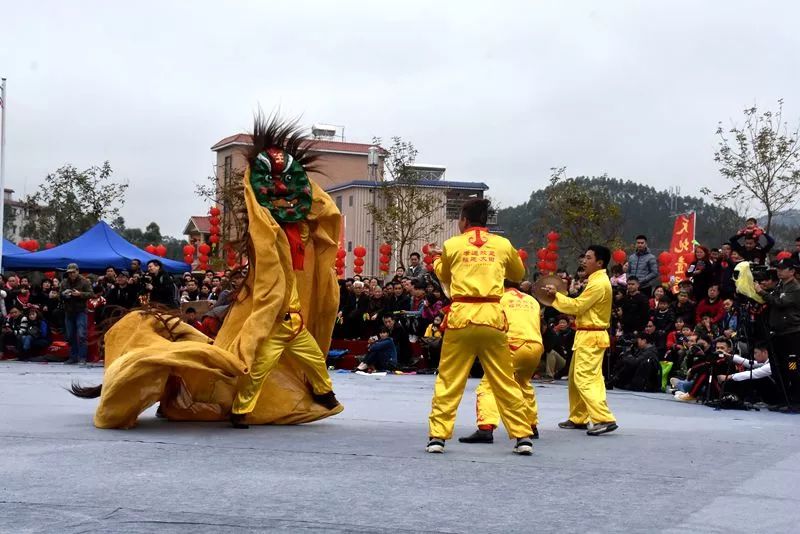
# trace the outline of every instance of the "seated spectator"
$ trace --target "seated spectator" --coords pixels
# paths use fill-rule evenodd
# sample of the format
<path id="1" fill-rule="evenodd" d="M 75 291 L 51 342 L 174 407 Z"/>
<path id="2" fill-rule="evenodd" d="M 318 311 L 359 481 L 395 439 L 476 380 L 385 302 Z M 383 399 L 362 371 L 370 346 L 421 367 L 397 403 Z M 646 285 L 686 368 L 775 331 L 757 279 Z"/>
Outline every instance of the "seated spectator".
<path id="1" fill-rule="evenodd" d="M 388 328 L 382 327 L 377 338 L 370 338 L 368 346 L 368 353 L 354 371 L 392 371 L 396 369 L 398 363 L 397 354 L 397 350 L 394 342 L 390 336 L 390 332 Z"/>
<path id="2" fill-rule="evenodd" d="M 659 301 L 663 299 L 666 294 L 666 292 L 663 286 L 657 286 L 653 291 L 653 296 L 649 300 L 649 305 L 651 310 L 657 310 Z"/>
<path id="3" fill-rule="evenodd" d="M 673 328 L 675 321 L 675 314 L 671 305 L 671 299 L 669 295 L 665 293 L 658 302 L 656 310 L 651 313 L 650 317 L 660 335 L 666 336 L 667 333 Z"/>
<path id="4" fill-rule="evenodd" d="M 627 277 L 622 265 L 616 264 L 610 268 L 610 279 L 612 288 L 621 287 L 625 288 L 627 285 Z"/>
<path id="5" fill-rule="evenodd" d="M 185 311 L 183 321 L 198 330 L 203 331 L 203 326 L 201 322 L 197 318 L 197 313 L 195 308 L 191 307 L 187 307 Z"/>
<path id="6" fill-rule="evenodd" d="M 702 348 L 702 353 L 695 351 L 692 357 L 691 366 L 687 373 L 685 380 L 674 378 L 669 381 L 675 390 L 673 395 L 677 401 L 692 402 L 698 400 L 705 395 L 709 399 L 718 397 L 720 389 L 717 383 L 712 382 L 712 391 L 706 391 L 709 380 L 709 375 L 714 375 L 726 358 L 718 358 L 712 351 L 707 337 L 699 337 L 696 347 Z M 723 338 L 715 340 L 715 349 L 717 353 L 730 353 L 731 347 L 730 341 Z"/>
<path id="7" fill-rule="evenodd" d="M 625 337 L 630 339 L 636 331 L 643 331 L 649 316 L 649 297 L 639 291 L 639 279 L 635 276 L 629 276 L 627 279 L 627 293 L 622 300 L 622 316 L 621 318 L 623 333 Z"/>
<path id="8" fill-rule="evenodd" d="M 742 367 L 746 370 L 729 374 L 721 374 L 717 376 L 718 382 L 723 386 L 723 391 L 735 394 L 740 399 L 744 400 L 751 391 L 757 394 L 764 403 L 771 404 L 776 404 L 781 401 L 775 381 L 772 377 L 767 346 L 766 342 L 759 342 L 754 348 L 752 366 L 750 360 L 737 355 L 730 355 L 731 362 Z"/>
<path id="9" fill-rule="evenodd" d="M 27 312 L 27 316 L 20 320 L 19 330 L 16 334 L 18 355 L 18 359 L 22 361 L 26 361 L 34 358 L 38 352 L 48 347 L 50 343 L 48 327 L 39 310 L 35 308 L 30 308 Z"/>
<path id="10" fill-rule="evenodd" d="M 412 355 L 408 332 L 398 323 L 393 315 L 384 315 L 383 319 L 384 325 L 395 344 L 397 352 L 397 360 L 399 368 L 409 367 L 412 363 Z"/>
<path id="11" fill-rule="evenodd" d="M 401 282 L 397 281 L 392 286 L 392 295 L 387 300 L 387 304 L 385 310 L 388 313 L 393 313 L 409 311 L 411 308 L 411 297 L 405 291 Z"/>
<path id="12" fill-rule="evenodd" d="M 16 307 L 12 307 L 9 311 L 7 317 L 5 317 L 2 330 L 2 339 L 4 347 L 7 346 L 12 346 L 16 347 L 20 333 L 23 329 L 22 324 L 24 319 L 27 324 L 27 318 L 25 318 L 20 309 Z"/>
<path id="13" fill-rule="evenodd" d="M 724 336 L 729 339 L 733 338 L 736 334 L 738 330 L 738 313 L 734 307 L 734 303 L 732 299 L 725 299 L 723 302 L 724 315 L 720 323 L 720 328 Z"/>
<path id="14" fill-rule="evenodd" d="M 611 381 L 616 387 L 633 391 L 640 391 L 653 392 L 661 390 L 661 373 L 660 360 L 657 349 L 654 345 L 654 340 L 651 334 L 644 332 L 637 332 L 635 336 L 635 347 L 625 353 L 616 366 Z"/>
<path id="15" fill-rule="evenodd" d="M 692 347 L 696 345 L 697 339 L 689 326 L 683 325 L 672 334 L 676 334 L 671 340 L 668 335 L 667 350 L 663 359 L 673 363 L 671 374 L 675 375 L 684 376 L 687 368 L 685 362 L 688 354 Z"/>
<path id="16" fill-rule="evenodd" d="M 711 313 L 707 312 L 702 315 L 700 322 L 695 325 L 694 332 L 699 336 L 714 339 L 719 336 L 719 328 L 713 321 Z"/>
<path id="17" fill-rule="evenodd" d="M 703 315 L 710 315 L 714 324 L 720 323 L 724 315 L 723 303 L 720 297 L 720 292 L 718 284 L 712 284 L 708 289 L 707 294 L 707 298 L 702 299 L 697 305 L 695 312 L 695 319 L 698 324 L 701 320 Z"/>
<path id="18" fill-rule="evenodd" d="M 543 361 L 544 369 L 544 373 L 543 377 L 545 381 L 550 381 L 561 378 L 568 372 L 572 357 L 575 331 L 571 326 L 571 322 L 569 317 L 565 315 L 559 315 L 554 323 L 547 328 L 543 334 L 544 356 Z"/>
<path id="19" fill-rule="evenodd" d="M 382 287 L 376 284 L 371 291 L 367 312 L 369 316 L 367 327 L 367 331 L 370 336 L 377 335 L 383 325 L 382 318 L 386 305 L 386 299 Z"/>
<path id="20" fill-rule="evenodd" d="M 342 312 L 340 312 L 344 331 L 345 338 L 350 339 L 362 339 L 366 337 L 365 324 L 365 320 L 369 319 L 368 310 L 370 297 L 365 292 L 365 286 L 363 282 L 359 280 L 353 282 L 353 292 L 348 299 Z"/>
<path id="21" fill-rule="evenodd" d="M 775 240 L 757 225 L 757 220 L 753 218 L 747 219 L 745 227 L 739 230 L 736 235 L 732 236 L 729 241 L 733 250 L 738 253 L 743 261 L 747 261 L 759 265 L 766 265 L 767 254 L 774 246 Z"/>
<path id="22" fill-rule="evenodd" d="M 684 321 L 686 325 L 693 327 L 696 322 L 696 305 L 691 300 L 688 292 L 684 291 L 679 291 L 677 298 L 677 302 L 674 308 L 676 318 L 677 317 L 681 317 Z"/>
<path id="23" fill-rule="evenodd" d="M 123 270 L 117 274 L 115 286 L 107 293 L 106 300 L 107 305 L 121 307 L 129 310 L 139 305 L 138 294 L 138 288 L 129 284 L 129 273 Z"/>
<path id="24" fill-rule="evenodd" d="M 438 314 L 433 319 L 432 323 L 428 325 L 423 335 L 420 339 L 420 343 L 428 364 L 428 369 L 434 369 L 438 368 L 441 352 L 441 347 L 444 331 L 442 327 L 443 319 L 443 314 Z"/>
<path id="25" fill-rule="evenodd" d="M 12 307 L 15 307 L 22 311 L 26 310 L 32 304 L 30 290 L 28 285 L 20 285 L 20 286 L 16 294 L 16 297 Z M 28 280 L 25 277 L 24 280 Z"/>

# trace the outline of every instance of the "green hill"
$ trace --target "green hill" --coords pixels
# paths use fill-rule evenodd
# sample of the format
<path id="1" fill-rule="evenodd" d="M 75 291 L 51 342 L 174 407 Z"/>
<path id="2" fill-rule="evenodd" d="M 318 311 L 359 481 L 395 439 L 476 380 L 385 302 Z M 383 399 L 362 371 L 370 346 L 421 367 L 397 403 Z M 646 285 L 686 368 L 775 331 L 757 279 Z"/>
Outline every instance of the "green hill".
<path id="1" fill-rule="evenodd" d="M 624 242 L 632 243 L 636 234 L 644 234 L 648 236 L 651 249 L 660 250 L 668 248 L 676 213 L 695 211 L 697 215 L 696 237 L 699 242 L 714 248 L 724 242 L 742 226 L 744 220 L 731 209 L 713 205 L 700 198 L 689 196 L 680 196 L 674 199 L 676 211 L 672 209 L 673 199 L 667 191 L 659 191 L 652 187 L 633 182 L 605 177 L 578 177 L 574 180 L 591 191 L 605 192 L 621 209 L 623 221 L 620 235 Z M 541 230 L 534 236 L 534 229 L 541 220 L 550 187 L 532 192 L 528 201 L 520 205 L 498 210 L 498 224 L 510 240 L 518 247 L 529 245 L 534 249 L 544 245 L 545 237 Z M 796 228 L 776 226 L 773 232 L 780 245 L 788 246 L 793 244 Z"/>

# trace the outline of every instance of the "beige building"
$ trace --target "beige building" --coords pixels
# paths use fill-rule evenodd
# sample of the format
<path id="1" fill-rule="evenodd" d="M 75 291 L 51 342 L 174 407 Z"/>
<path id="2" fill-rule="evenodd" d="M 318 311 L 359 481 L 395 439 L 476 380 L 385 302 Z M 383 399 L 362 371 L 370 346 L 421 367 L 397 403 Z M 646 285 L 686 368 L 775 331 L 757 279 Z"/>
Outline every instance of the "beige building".
<path id="1" fill-rule="evenodd" d="M 368 249 L 364 271 L 364 275 L 378 275 L 378 249 L 383 240 L 365 206 L 380 202 L 379 189 L 383 181 L 385 150 L 377 145 L 336 140 L 329 131 L 315 127 L 312 131 L 314 135 L 314 147 L 312 151 L 319 154 L 317 162 L 320 172 L 310 173 L 310 177 L 329 193 L 343 214 L 344 222 L 344 234 L 341 240 L 348 253 L 346 260 L 348 277 L 353 274 L 353 248 L 361 244 Z M 461 206 L 466 199 L 473 197 L 482 197 L 489 186 L 480 182 L 452 182 L 444 179 L 445 171 L 444 166 L 428 165 L 414 165 L 421 179 L 420 185 L 441 198 L 442 210 L 430 224 L 442 223 L 443 229 L 425 240 L 412 244 L 406 255 L 415 250 L 419 252 L 425 241 L 440 243 L 457 233 L 457 222 Z M 220 185 L 224 185 L 238 176 L 246 168 L 245 151 L 252 143 L 248 134 L 237 134 L 222 139 L 210 148 L 216 155 L 216 175 Z M 193 216 L 188 223 L 184 233 L 188 236 L 204 239 L 205 222 L 201 216 Z M 398 263 L 397 246 L 393 243 L 392 272 Z M 226 225 L 224 213 L 222 219 L 223 231 Z"/>
<path id="2" fill-rule="evenodd" d="M 6 238 L 15 243 L 20 241 L 27 237 L 22 234 L 22 229 L 32 215 L 29 211 L 24 202 L 14 199 L 14 189 L 5 188 L 3 198 L 4 206 L 4 218 L 3 233 Z"/>

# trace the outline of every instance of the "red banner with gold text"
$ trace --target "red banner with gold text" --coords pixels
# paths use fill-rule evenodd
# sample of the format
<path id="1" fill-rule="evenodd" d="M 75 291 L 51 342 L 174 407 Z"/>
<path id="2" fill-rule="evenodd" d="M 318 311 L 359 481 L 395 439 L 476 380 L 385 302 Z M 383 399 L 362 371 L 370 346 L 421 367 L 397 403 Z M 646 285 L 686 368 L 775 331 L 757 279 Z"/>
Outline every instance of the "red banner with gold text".
<path id="1" fill-rule="evenodd" d="M 671 273 L 674 285 L 686 278 L 688 266 L 694 261 L 694 250 L 695 232 L 696 214 L 692 211 L 691 213 L 678 215 L 675 222 L 671 243 L 669 251 L 672 255 L 673 259 L 671 267 Z"/>

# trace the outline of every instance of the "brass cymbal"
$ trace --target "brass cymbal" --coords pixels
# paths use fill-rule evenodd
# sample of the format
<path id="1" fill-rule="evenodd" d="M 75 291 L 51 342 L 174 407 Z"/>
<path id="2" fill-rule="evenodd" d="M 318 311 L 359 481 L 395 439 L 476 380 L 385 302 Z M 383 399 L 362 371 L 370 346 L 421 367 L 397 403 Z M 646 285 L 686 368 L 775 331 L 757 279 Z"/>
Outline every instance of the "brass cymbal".
<path id="1" fill-rule="evenodd" d="M 532 295 L 541 303 L 547 306 L 551 306 L 555 299 L 546 292 L 544 288 L 547 285 L 555 286 L 558 293 L 567 294 L 567 284 L 559 277 L 555 275 L 547 275 L 539 278 L 535 281 L 532 287 Z"/>

